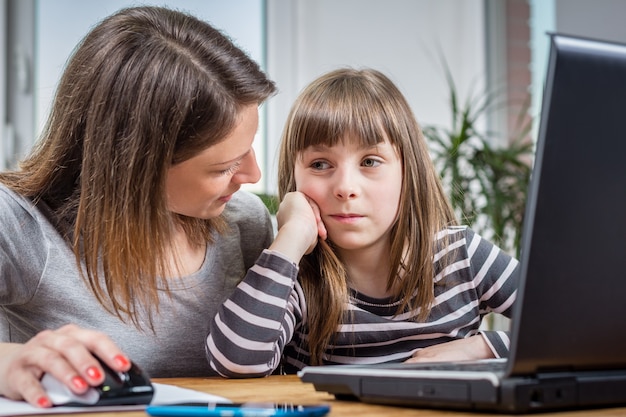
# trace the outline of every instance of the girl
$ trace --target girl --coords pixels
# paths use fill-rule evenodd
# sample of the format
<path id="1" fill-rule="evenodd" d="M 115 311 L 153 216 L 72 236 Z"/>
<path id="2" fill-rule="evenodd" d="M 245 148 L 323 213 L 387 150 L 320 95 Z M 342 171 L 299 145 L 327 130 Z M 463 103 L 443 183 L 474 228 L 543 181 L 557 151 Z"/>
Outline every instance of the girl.
<path id="1" fill-rule="evenodd" d="M 130 369 L 130 357 L 152 377 L 216 375 L 207 367 L 203 346 L 208 327 L 198 331 L 198 322 L 213 314 L 273 237 L 270 218 L 259 198 L 238 191 L 242 184 L 258 182 L 260 174 L 251 145 L 258 127 L 258 106 L 274 93 L 275 86 L 246 54 L 215 28 L 191 16 L 159 7 L 139 7 L 121 10 L 96 26 L 77 48 L 60 81 L 50 118 L 38 146 L 17 170 L 0 173 L 0 395 L 48 408 L 52 404 L 39 383 L 43 373 L 50 373 L 78 394 L 104 382 L 104 373 L 94 354 L 118 372 Z"/>
<path id="2" fill-rule="evenodd" d="M 306 365 L 490 358 L 508 355 L 508 338 L 505 332 L 479 331 L 482 317 L 491 311 L 509 316 L 516 292 L 515 272 L 518 262 L 465 227 L 458 226 L 428 154 L 425 140 L 405 98 L 388 78 L 375 70 L 342 69 L 326 74 L 306 87 L 294 104 L 284 130 L 279 165 L 279 190 L 282 201 L 278 215 L 279 230 L 277 240 L 291 241 L 291 247 L 274 246 L 265 252 L 215 317 L 206 343 L 211 366 L 224 376 L 235 377 L 268 375 L 282 363 L 284 372 L 294 372 Z"/>

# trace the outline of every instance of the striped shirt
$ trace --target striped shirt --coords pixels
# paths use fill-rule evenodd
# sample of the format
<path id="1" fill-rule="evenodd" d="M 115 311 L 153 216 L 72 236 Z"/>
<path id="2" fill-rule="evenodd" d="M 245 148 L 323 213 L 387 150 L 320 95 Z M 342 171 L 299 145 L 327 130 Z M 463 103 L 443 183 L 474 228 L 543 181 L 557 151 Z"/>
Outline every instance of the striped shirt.
<path id="1" fill-rule="evenodd" d="M 340 325 L 332 346 L 326 347 L 323 364 L 360 364 L 404 361 L 419 349 L 439 343 L 481 334 L 496 357 L 507 357 L 509 348 L 508 333 L 503 331 L 487 331 L 479 329 L 483 317 L 493 311 L 509 318 L 516 295 L 518 261 L 466 227 L 451 227 L 437 234 L 437 241 L 447 236 L 448 245 L 437 253 L 434 260 L 436 264 L 447 252 L 447 267 L 437 269 L 434 291 L 435 300 L 428 318 L 424 323 L 413 320 L 419 311 L 413 311 L 397 314 L 397 299 L 375 299 L 351 291 L 344 316 L 344 324 Z M 232 295 L 220 308 L 212 323 L 206 346 L 210 366 L 224 377 L 248 377 L 269 375 L 281 367 L 283 372 L 292 373 L 309 364 L 309 353 L 307 347 L 307 303 L 297 278 L 298 270 L 296 265 L 277 253 L 265 250 Z"/>

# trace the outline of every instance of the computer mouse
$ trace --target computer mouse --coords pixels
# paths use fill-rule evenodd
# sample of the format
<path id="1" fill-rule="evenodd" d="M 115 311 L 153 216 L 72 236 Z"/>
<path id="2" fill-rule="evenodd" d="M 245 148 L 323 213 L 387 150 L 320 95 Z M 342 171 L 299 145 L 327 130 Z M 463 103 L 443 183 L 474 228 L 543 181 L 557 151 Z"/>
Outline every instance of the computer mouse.
<path id="1" fill-rule="evenodd" d="M 73 406 L 92 406 L 149 404 L 154 394 L 154 388 L 148 376 L 135 363 L 131 363 L 131 368 L 126 372 L 116 372 L 103 362 L 99 360 L 105 374 L 105 380 L 101 385 L 89 388 L 85 393 L 79 395 L 74 393 L 64 384 L 50 374 L 44 374 L 41 383 L 54 405 Z"/>

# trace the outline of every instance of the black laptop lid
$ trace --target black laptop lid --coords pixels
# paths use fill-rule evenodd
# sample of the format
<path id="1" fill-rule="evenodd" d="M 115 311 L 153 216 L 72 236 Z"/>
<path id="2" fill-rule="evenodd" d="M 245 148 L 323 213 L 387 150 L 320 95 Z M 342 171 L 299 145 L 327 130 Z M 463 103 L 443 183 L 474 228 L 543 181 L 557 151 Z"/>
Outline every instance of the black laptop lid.
<path id="1" fill-rule="evenodd" d="M 512 323 L 510 374 L 523 374 L 552 370 L 570 370 L 626 368 L 626 183 L 626 46 L 560 35 L 551 35 L 551 47 L 534 168 L 532 174 L 522 238 L 521 283 Z"/>

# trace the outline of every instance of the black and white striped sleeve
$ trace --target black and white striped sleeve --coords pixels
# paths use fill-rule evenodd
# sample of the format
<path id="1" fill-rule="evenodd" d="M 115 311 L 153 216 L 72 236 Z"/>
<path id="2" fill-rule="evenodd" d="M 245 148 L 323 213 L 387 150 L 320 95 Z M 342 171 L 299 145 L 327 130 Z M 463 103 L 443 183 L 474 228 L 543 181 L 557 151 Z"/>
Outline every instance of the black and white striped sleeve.
<path id="1" fill-rule="evenodd" d="M 237 287 L 234 292 L 221 306 L 212 321 L 209 334 L 206 340 L 207 357 L 211 368 L 224 377 L 236 378 L 265 376 L 271 374 L 279 365 L 284 345 L 290 341 L 293 336 L 295 324 L 301 321 L 301 308 L 299 304 L 301 297 L 294 287 L 298 271 L 297 265 L 275 252 L 265 250 Z"/>
<path id="2" fill-rule="evenodd" d="M 518 272 L 518 261 L 492 243 L 482 238 L 471 230 L 467 228 L 466 232 L 467 248 L 474 284 L 478 294 L 481 313 L 496 312 L 510 318 L 512 307 L 516 297 L 518 282 L 517 276 Z"/>
<path id="3" fill-rule="evenodd" d="M 474 284 L 479 298 L 479 305 L 481 316 L 491 312 L 498 313 L 510 318 L 517 293 L 519 264 L 517 260 L 493 244 L 474 233 L 471 229 L 467 229 L 466 234 L 468 255 L 470 260 Z M 507 357 L 509 352 L 510 341 L 508 332 L 491 330 L 492 331 L 480 331 L 496 357 Z"/>

